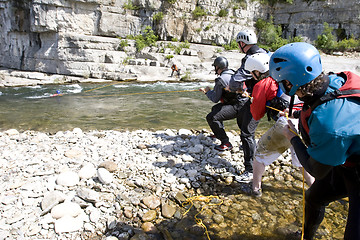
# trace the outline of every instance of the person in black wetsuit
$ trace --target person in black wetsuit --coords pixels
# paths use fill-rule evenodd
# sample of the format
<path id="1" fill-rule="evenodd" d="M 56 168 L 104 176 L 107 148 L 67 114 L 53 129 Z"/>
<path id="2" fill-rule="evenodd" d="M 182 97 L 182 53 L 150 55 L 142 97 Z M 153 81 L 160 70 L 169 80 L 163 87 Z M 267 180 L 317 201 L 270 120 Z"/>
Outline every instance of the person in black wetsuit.
<path id="1" fill-rule="evenodd" d="M 238 103 L 236 93 L 229 92 L 225 90 L 225 87 L 229 85 L 230 78 L 234 74 L 234 70 L 228 69 L 228 61 L 225 57 L 219 56 L 214 61 L 213 65 L 215 69 L 215 73 L 219 76 L 215 80 L 215 84 L 213 90 L 210 89 L 210 87 L 202 88 L 198 89 L 205 93 L 208 98 L 213 102 L 217 104 L 212 107 L 212 111 L 206 116 L 207 121 L 210 127 L 213 132 L 215 137 L 221 141 L 220 145 L 215 146 L 215 149 L 219 151 L 231 150 L 233 147 L 225 131 L 223 121 L 233 119 L 237 117 L 238 113 Z"/>
<path id="2" fill-rule="evenodd" d="M 306 192 L 304 233 L 297 232 L 286 239 L 300 239 L 302 233 L 305 240 L 312 240 L 324 217 L 325 207 L 331 202 L 345 197 L 349 197 L 349 207 L 346 227 L 344 236 L 344 240 L 360 240 L 360 234 L 360 109 L 360 76 L 350 72 L 323 74 L 322 69 L 321 58 L 317 49 L 309 44 L 301 42 L 288 44 L 275 51 L 270 60 L 270 73 L 288 95 L 293 96 L 295 93 L 304 104 L 300 114 L 299 129 L 305 144 L 301 140 L 292 124 L 290 124 L 284 128 L 284 133 L 293 146 L 301 164 L 311 175 L 315 177 L 315 181 Z"/>

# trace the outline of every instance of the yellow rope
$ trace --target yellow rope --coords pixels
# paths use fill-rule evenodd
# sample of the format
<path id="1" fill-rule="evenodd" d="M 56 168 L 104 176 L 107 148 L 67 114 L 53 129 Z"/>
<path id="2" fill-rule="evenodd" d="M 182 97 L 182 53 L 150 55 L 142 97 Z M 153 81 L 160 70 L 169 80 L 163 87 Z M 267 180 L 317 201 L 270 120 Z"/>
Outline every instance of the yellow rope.
<path id="1" fill-rule="evenodd" d="M 302 229 L 301 240 L 305 239 L 304 238 L 304 232 L 305 216 L 305 182 L 304 178 L 305 180 L 304 173 L 305 175 L 304 170 L 305 172 L 304 168 L 302 168 L 303 182 L 303 187 L 302 192 L 303 190 L 302 194 L 303 192 L 303 198 L 302 202 L 303 206 L 303 210 L 302 223 Z"/>
<path id="2" fill-rule="evenodd" d="M 207 206 L 221 205 L 223 203 L 223 199 L 222 201 L 218 196 L 209 195 L 211 196 L 205 196 L 199 195 L 201 196 L 196 196 L 188 198 L 185 202 L 182 203 L 183 208 L 184 207 L 190 205 L 190 207 L 185 211 L 184 216 L 189 212 L 193 205 L 193 201 L 201 201 L 207 203 L 207 204 L 203 206 L 199 212 L 194 216 L 196 223 L 204 228 L 208 240 L 210 240 L 210 238 L 206 225 L 201 221 L 203 220 L 197 217 L 204 209 Z M 209 203 L 213 200 L 211 199 L 217 199 L 220 201 L 217 203 Z"/>
<path id="3" fill-rule="evenodd" d="M 304 232 L 305 216 L 305 178 L 304 167 L 302 167 L 302 175 L 303 179 L 302 180 L 302 197 L 303 195 L 302 204 L 303 211 L 302 222 L 302 229 L 301 240 L 305 239 L 304 238 Z M 300 137 L 299 134 L 290 128 L 288 129 L 296 135 L 296 136 Z M 285 113 L 286 118 L 289 119 L 288 115 L 289 114 Z M 272 109 L 274 109 L 273 107 Z"/>
<path id="4" fill-rule="evenodd" d="M 112 83 L 104 86 L 99 87 L 84 91 L 84 93 L 90 92 L 96 90 L 104 88 L 110 86 L 117 84 L 119 82 L 114 82 L 116 83 Z"/>

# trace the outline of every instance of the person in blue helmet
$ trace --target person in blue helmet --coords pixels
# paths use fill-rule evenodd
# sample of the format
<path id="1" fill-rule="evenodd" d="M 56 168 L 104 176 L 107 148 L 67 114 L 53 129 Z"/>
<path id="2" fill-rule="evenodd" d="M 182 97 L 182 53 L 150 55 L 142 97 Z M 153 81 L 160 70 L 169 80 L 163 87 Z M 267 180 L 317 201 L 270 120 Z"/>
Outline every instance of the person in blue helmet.
<path id="1" fill-rule="evenodd" d="M 233 147 L 226 133 L 224 126 L 223 121 L 233 119 L 238 115 L 238 103 L 237 98 L 235 93 L 229 92 L 224 89 L 229 83 L 230 78 L 234 74 L 234 70 L 228 69 L 228 61 L 225 57 L 219 56 L 214 61 L 213 65 L 215 69 L 215 73 L 219 76 L 215 79 L 215 84 L 213 90 L 208 87 L 198 89 L 202 92 L 213 102 L 218 104 L 213 106 L 211 111 L 206 117 L 208 123 L 210 127 L 213 132 L 215 137 L 221 141 L 220 145 L 215 146 L 215 149 L 219 151 L 231 150 Z"/>
<path id="2" fill-rule="evenodd" d="M 298 232 L 287 239 L 300 239 L 302 233 L 305 240 L 312 240 L 324 217 L 325 207 L 331 202 L 345 197 L 349 197 L 349 206 L 347 222 L 344 236 L 344 240 L 360 240 L 360 100 L 360 77 L 353 73 L 347 72 L 323 74 L 321 59 L 318 49 L 307 43 L 300 42 L 288 44 L 275 51 L 270 60 L 270 74 L 288 95 L 292 96 L 296 94 L 305 103 L 300 113 L 299 129 L 305 144 L 301 140 L 291 122 L 283 130 L 284 134 L 290 141 L 302 165 L 316 180 L 306 192 L 305 203 L 305 214 L 304 233 Z"/>

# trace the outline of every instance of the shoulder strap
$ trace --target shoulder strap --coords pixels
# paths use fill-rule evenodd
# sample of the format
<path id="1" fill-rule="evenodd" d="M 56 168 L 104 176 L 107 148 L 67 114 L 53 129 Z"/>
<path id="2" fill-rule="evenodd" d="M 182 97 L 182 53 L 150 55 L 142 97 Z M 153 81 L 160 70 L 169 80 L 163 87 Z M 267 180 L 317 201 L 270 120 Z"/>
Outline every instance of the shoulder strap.
<path id="1" fill-rule="evenodd" d="M 360 76 L 357 75 L 351 72 L 345 71 L 347 72 L 343 72 L 336 74 L 340 77 L 341 77 L 345 79 L 345 83 L 343 86 L 336 90 L 323 96 L 316 101 L 311 107 L 312 111 L 313 110 L 318 106 L 328 101 L 332 100 L 336 98 L 355 97 L 359 97 L 360 99 Z"/>

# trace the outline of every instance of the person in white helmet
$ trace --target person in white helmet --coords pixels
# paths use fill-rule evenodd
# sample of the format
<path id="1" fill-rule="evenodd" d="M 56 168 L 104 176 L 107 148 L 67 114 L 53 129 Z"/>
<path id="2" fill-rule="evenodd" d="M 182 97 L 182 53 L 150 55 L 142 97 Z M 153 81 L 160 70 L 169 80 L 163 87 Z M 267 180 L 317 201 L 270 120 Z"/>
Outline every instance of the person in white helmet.
<path id="1" fill-rule="evenodd" d="M 244 63 L 248 57 L 256 53 L 266 53 L 267 51 L 257 46 L 257 38 L 255 32 L 249 29 L 238 32 L 236 39 L 241 52 L 246 54 L 244 58 L 242 59 L 240 67 L 231 78 L 227 90 L 234 92 L 241 92 L 238 95 L 238 100 L 242 106 L 241 113 L 237 118 L 237 121 L 241 131 L 240 138 L 242 142 L 244 157 L 244 163 L 245 171 L 241 175 L 236 177 L 236 180 L 241 183 L 247 183 L 251 181 L 253 176 L 253 170 L 252 163 L 256 147 L 255 135 L 255 131 L 259 122 L 259 121 L 254 120 L 250 112 L 250 102 L 248 97 L 242 95 L 241 93 L 247 91 L 251 96 L 252 88 L 255 83 L 250 72 L 244 69 Z"/>
<path id="2" fill-rule="evenodd" d="M 286 150 L 290 148 L 293 166 L 299 168 L 302 173 L 302 166 L 299 161 L 290 142 L 283 134 L 283 129 L 287 122 L 284 112 L 288 112 L 288 107 L 290 103 L 290 97 L 283 92 L 276 81 L 269 76 L 269 67 L 270 55 L 266 53 L 257 53 L 248 57 L 245 63 L 244 69 L 250 72 L 257 82 L 253 89 L 250 110 L 252 115 L 255 120 L 260 120 L 266 113 L 269 121 L 274 120 L 277 122 L 260 138 L 257 144 L 253 165 L 252 195 L 259 197 L 262 195 L 261 181 L 267 165 L 268 166 L 281 156 Z M 314 182 L 314 178 L 310 174 L 305 171 L 305 177 L 306 181 L 309 186 Z M 294 109 L 300 110 L 302 106 L 302 102 L 297 99 L 296 100 Z M 298 119 L 291 119 L 297 125 Z"/>

